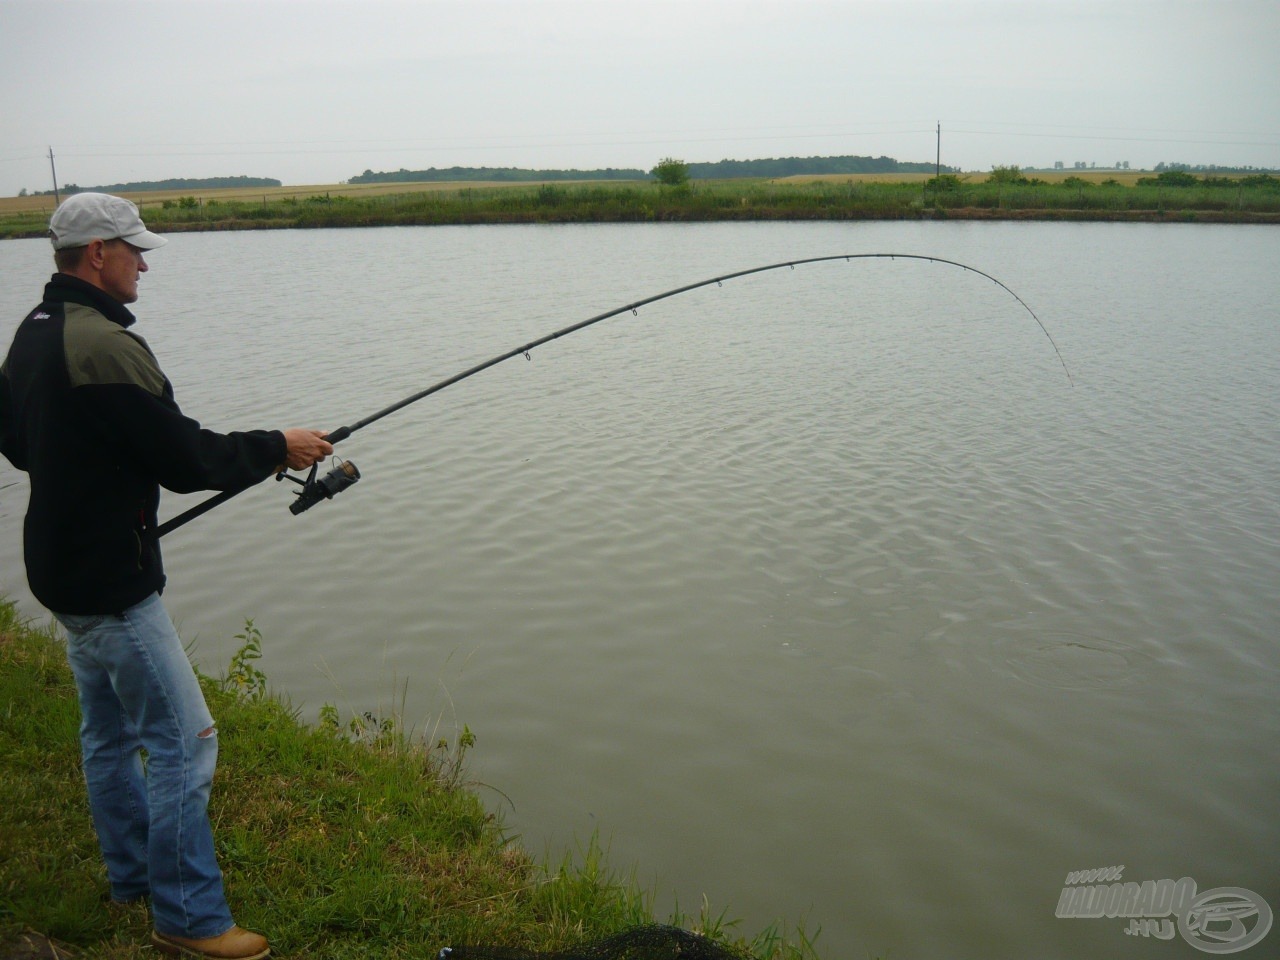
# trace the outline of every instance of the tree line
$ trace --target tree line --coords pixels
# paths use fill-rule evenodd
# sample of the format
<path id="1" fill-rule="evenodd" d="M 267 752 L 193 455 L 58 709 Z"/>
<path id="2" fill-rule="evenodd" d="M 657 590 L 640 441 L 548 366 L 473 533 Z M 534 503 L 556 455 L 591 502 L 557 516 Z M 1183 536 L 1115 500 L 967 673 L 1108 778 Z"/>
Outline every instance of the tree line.
<path id="1" fill-rule="evenodd" d="M 69 195 L 81 192 L 97 192 L 114 193 L 183 190 L 200 190 L 220 188 L 245 188 L 280 187 L 283 183 L 277 179 L 241 176 L 189 179 L 169 179 L 158 181 L 144 181 L 83 187 L 73 183 L 66 184 L 60 188 L 60 194 Z M 55 191 L 51 190 L 39 191 L 31 195 L 44 196 L 53 196 Z M 27 195 L 24 190 L 22 195 Z"/>
<path id="2" fill-rule="evenodd" d="M 776 178 L 799 176 L 855 174 L 959 172 L 957 168 L 930 163 L 904 162 L 885 156 L 878 157 L 847 155 L 826 157 L 791 157 L 750 160 L 723 160 L 716 162 L 688 163 L 690 177 L 697 179 L 729 179 L 759 177 Z"/>
<path id="3" fill-rule="evenodd" d="M 726 159 L 716 162 L 693 162 L 685 164 L 689 178 L 696 179 L 781 178 L 787 176 L 874 173 L 933 173 L 939 168 L 933 163 L 904 162 L 885 156 L 877 157 L 848 155 L 828 157 L 792 157 L 745 160 Z M 507 182 L 609 180 L 652 180 L 656 174 L 638 169 L 608 168 L 595 170 L 473 167 L 456 167 L 415 170 L 403 169 L 379 173 L 368 169 L 347 181 L 353 183 L 474 181 Z M 957 168 L 943 165 L 940 172 L 957 172 Z"/>
<path id="4" fill-rule="evenodd" d="M 396 171 L 377 172 L 367 169 L 361 174 L 352 177 L 346 182 L 353 184 L 412 182 L 485 182 L 512 183 L 544 181 L 623 180 L 647 179 L 648 174 L 638 169 L 605 168 L 592 170 L 564 169 L 537 169 L 506 167 L 469 167 L 456 166 L 447 168 L 430 168 L 423 170 L 410 170 L 402 168 Z"/>
<path id="5" fill-rule="evenodd" d="M 1158 174 L 1168 171 L 1202 173 L 1229 174 L 1280 174 L 1280 169 L 1266 167 L 1244 166 L 1227 166 L 1212 164 L 1198 164 L 1194 165 L 1176 162 L 1160 162 L 1152 169 Z"/>

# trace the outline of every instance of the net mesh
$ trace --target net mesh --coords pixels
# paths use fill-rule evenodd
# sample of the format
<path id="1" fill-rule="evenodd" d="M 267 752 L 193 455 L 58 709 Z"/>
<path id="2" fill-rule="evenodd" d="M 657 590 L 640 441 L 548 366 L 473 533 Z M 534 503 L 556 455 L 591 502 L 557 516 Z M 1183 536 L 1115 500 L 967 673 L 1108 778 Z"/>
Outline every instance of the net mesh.
<path id="1" fill-rule="evenodd" d="M 568 949 L 542 952 L 495 946 L 459 946 L 442 949 L 437 960 L 750 960 L 749 955 L 675 926 L 652 924 L 632 928 L 617 934 L 585 942 Z"/>

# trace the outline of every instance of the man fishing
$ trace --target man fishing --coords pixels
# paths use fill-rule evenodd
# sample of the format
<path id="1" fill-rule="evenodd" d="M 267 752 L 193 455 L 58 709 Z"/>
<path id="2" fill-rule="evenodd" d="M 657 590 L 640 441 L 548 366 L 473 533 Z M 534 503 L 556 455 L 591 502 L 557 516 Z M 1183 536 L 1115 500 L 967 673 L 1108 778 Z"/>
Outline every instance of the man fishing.
<path id="1" fill-rule="evenodd" d="M 305 470 L 333 451 L 323 431 L 304 429 L 216 433 L 183 415 L 150 347 L 132 329 L 140 275 L 149 269 L 143 254 L 168 242 L 146 229 L 133 202 L 105 194 L 81 193 L 66 199 L 51 216 L 50 231 L 57 270 L 45 288 L 44 299 L 21 323 L 0 369 L 0 453 L 30 477 L 30 497 L 24 525 L 24 554 L 30 590 L 64 627 L 81 709 L 80 740 L 91 813 L 107 869 L 111 900 L 125 903 L 151 899 L 154 946 L 166 954 L 256 960 L 270 955 L 266 937 L 236 927 L 225 899 L 207 808 L 217 755 L 216 727 L 179 637 L 159 597 L 166 581 L 155 531 L 161 486 L 176 492 L 244 489 L 286 467 Z"/>

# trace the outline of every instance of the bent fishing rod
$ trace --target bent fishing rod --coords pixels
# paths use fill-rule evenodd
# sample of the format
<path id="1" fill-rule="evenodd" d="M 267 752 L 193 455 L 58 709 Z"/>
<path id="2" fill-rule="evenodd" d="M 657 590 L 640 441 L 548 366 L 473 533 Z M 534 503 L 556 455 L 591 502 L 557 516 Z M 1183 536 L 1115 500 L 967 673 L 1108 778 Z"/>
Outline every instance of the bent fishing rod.
<path id="1" fill-rule="evenodd" d="M 724 274 L 675 288 L 604 312 L 560 329 L 473 366 L 402 399 L 350 425 L 342 426 L 326 435 L 330 443 L 337 444 L 359 430 L 412 404 L 507 360 L 521 356 L 531 360 L 531 351 L 543 345 L 629 311 L 636 316 L 641 307 L 707 286 L 750 275 L 807 264 L 841 260 L 880 259 L 924 261 L 956 267 L 991 281 L 1011 296 L 1034 320 L 1049 341 L 1072 387 L 1074 380 L 1060 351 L 1049 330 L 1027 303 L 1014 291 L 1000 280 L 977 268 L 956 261 L 929 255 L 894 253 L 859 253 L 821 256 L 785 261 Z M 277 481 L 287 479 L 303 486 L 290 509 L 296 516 L 324 499 L 331 499 L 359 480 L 360 472 L 351 461 L 342 461 L 322 477 L 317 477 L 318 465 L 314 465 L 305 481 L 282 470 L 276 474 Z M 219 493 L 158 526 L 153 536 L 159 538 L 236 496 L 247 487 Z"/>

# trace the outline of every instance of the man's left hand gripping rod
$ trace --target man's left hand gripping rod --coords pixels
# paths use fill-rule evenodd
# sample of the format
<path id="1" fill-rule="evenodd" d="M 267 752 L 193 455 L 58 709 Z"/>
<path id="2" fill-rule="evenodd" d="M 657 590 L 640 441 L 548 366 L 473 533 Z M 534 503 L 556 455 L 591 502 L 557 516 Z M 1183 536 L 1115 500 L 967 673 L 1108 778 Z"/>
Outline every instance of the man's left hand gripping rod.
<path id="1" fill-rule="evenodd" d="M 295 480 L 303 485 L 304 489 L 290 509 L 296 516 L 323 499 L 331 499 L 334 494 L 346 489 L 361 477 L 353 462 L 344 461 L 320 479 L 316 479 L 316 466 L 313 467 L 307 481 Z M 238 495 L 247 487 L 221 492 L 156 527 L 153 537 L 157 539 Z M 332 445 L 349 437 L 354 431 L 351 427 L 343 426 L 325 436 Z M 288 476 L 284 470 L 276 475 L 278 480 Z"/>

